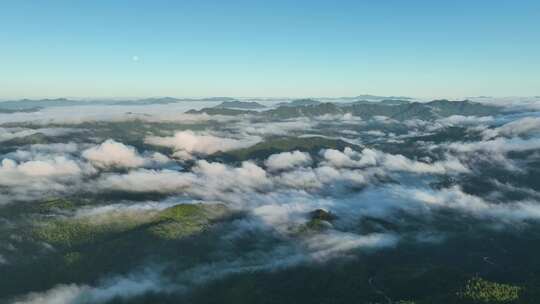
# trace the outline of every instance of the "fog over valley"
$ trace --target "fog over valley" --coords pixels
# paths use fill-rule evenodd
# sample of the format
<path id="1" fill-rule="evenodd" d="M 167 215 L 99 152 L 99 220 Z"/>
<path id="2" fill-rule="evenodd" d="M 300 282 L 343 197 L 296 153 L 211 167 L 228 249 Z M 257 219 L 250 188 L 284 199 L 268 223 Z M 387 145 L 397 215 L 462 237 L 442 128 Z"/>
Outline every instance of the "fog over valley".
<path id="1" fill-rule="evenodd" d="M 472 98 L 461 100 L 418 100 L 413 98 L 364 95 L 356 97 L 291 99 L 283 98 L 156 98 L 121 100 L 29 99 L 0 102 L 0 298 L 0 303 L 399 303 L 537 303 L 540 298 L 540 178 L 540 100 L 536 98 Z"/>

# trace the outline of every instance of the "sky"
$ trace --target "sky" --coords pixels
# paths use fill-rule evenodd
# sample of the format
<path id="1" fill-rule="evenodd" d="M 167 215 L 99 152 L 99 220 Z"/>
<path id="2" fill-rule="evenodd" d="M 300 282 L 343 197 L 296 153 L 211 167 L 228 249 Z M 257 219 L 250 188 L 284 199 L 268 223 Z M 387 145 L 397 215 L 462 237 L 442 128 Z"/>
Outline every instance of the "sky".
<path id="1" fill-rule="evenodd" d="M 257 1 L 218 0 L 140 1 L 105 0 L 27 1 L 8 0 L 0 2 L 0 98 L 85 97 L 138 97 L 161 96 L 190 97 L 200 96 L 321 97 L 355 96 L 360 94 L 401 95 L 418 97 L 499 96 L 540 96 L 540 0 L 529 0 L 381 1 L 346 0 L 324 1 Z"/>

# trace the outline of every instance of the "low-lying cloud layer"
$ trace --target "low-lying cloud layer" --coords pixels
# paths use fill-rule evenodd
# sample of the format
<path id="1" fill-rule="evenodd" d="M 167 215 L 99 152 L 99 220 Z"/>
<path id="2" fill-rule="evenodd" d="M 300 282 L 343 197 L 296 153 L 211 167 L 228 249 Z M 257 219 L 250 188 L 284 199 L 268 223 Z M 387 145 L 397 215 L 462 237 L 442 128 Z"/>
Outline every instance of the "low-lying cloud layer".
<path id="1" fill-rule="evenodd" d="M 83 151 L 82 156 L 97 166 L 106 168 L 109 167 L 125 167 L 130 168 L 142 166 L 145 162 L 145 161 L 136 151 L 133 147 L 129 147 L 121 143 L 119 143 L 113 140 L 107 140 L 101 144 Z"/>
<path id="2" fill-rule="evenodd" d="M 168 137 L 161 137 L 151 136 L 146 138 L 145 142 L 152 145 L 168 147 L 173 148 L 175 152 L 173 155 L 181 159 L 187 159 L 191 158 L 191 154 L 199 154 L 206 155 L 215 153 L 219 151 L 222 152 L 247 147 L 255 144 L 258 140 L 257 138 L 241 139 L 227 138 L 206 134 L 197 134 L 191 131 L 182 131 L 174 133 L 174 136 Z"/>
<path id="3" fill-rule="evenodd" d="M 53 121 L 73 124 L 70 129 L 37 127 L 0 127 L 0 141 L 24 139 L 0 155 L 0 208 L 6 208 L 37 205 L 47 198 L 79 200 L 63 209 L 57 207 L 38 215 L 28 210 L 25 225 L 36 228 L 64 221 L 84 220 L 107 227 L 122 219 L 155 216 L 171 207 L 186 204 L 219 205 L 226 209 L 224 218 L 206 223 L 201 232 L 212 241 L 195 262 L 187 266 L 183 264 L 188 258 L 180 255 L 177 260 L 158 260 L 149 266 L 145 258 L 139 267 L 117 274 L 108 274 L 98 280 L 73 284 L 59 282 L 48 287 L 9 297 L 10 303 L 106 303 L 115 299 L 127 300 L 151 293 L 178 294 L 189 292 L 192 287 L 235 274 L 280 270 L 301 265 L 323 264 L 335 259 L 350 258 L 383 250 L 398 250 L 403 243 L 436 243 L 456 234 L 454 226 L 467 225 L 491 231 L 508 230 L 535 224 L 540 220 L 539 191 L 529 177 L 538 169 L 540 142 L 540 120 L 535 116 L 469 116 L 455 115 L 431 121 L 417 119 L 402 121 L 384 116 L 361 119 L 350 113 L 268 121 L 258 121 L 249 116 L 222 118 L 191 114 L 190 121 L 217 123 L 190 130 L 179 124 L 163 124 L 170 115 L 159 112 L 157 105 L 150 117 L 141 120 L 134 129 L 124 130 L 114 123 L 130 121 L 122 106 L 103 118 L 92 112 L 67 120 L 70 109 L 44 110 Z M 284 139 L 273 146 L 252 151 L 251 157 L 229 162 L 220 158 L 218 153 L 251 147 L 259 143 L 270 143 L 275 138 Z M 10 250 L 0 246 L 0 268 L 11 263 L 23 248 L 15 240 L 9 239 Z M 29 239 L 46 252 L 62 252 L 62 245 Z M 53 140 L 36 142 L 26 137 L 38 133 L 50 136 Z M 0 216 L 0 227 L 19 227 L 13 220 Z M 158 224 L 169 224 L 168 229 L 177 229 L 169 216 L 158 220 Z M 84 128 L 100 128 L 100 135 L 94 136 Z M 490 170 L 500 170 L 505 176 L 489 175 Z M 195 235 L 187 244 L 200 247 Z M 33 116 L 20 113 L 12 121 Z M 455 222 L 446 226 L 438 223 L 441 219 Z M 295 142 L 295 138 L 308 139 L 307 144 Z M 172 216 L 182 218 L 185 214 L 179 211 Z M 239 252 L 238 245 L 251 244 Z M 95 119 L 103 123 L 89 126 Z"/>

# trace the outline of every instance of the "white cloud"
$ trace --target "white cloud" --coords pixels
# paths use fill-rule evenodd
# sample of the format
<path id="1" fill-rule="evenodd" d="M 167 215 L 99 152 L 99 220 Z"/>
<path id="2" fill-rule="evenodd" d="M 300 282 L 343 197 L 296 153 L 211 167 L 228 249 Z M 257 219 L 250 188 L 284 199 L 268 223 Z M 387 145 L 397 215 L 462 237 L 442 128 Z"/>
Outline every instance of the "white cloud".
<path id="1" fill-rule="evenodd" d="M 325 233 L 315 235 L 306 241 L 307 246 L 309 249 L 311 257 L 316 260 L 325 260 L 347 252 L 356 249 L 362 248 L 367 249 L 372 248 L 372 249 L 388 247 L 392 247 L 396 245 L 398 241 L 398 236 L 391 234 L 385 234 L 377 233 L 365 235 L 360 235 L 351 233 L 332 230 Z"/>
<path id="2" fill-rule="evenodd" d="M 367 131 L 363 132 L 363 133 L 373 136 L 382 137 L 386 136 L 386 133 L 383 132 L 379 130 L 371 130 Z"/>
<path id="3" fill-rule="evenodd" d="M 458 187 L 454 187 L 446 189 L 438 190 L 403 189 L 398 192 L 405 198 L 411 199 L 421 203 L 425 206 L 431 208 L 449 208 L 461 211 L 482 218 L 489 218 L 507 221 L 521 221 L 529 219 L 540 219 L 540 206 L 538 203 L 526 201 L 522 202 L 504 203 L 494 203 L 473 195 L 465 193 Z"/>
<path id="4" fill-rule="evenodd" d="M 435 174 L 468 172 L 468 168 L 463 165 L 457 158 L 449 156 L 444 160 L 431 163 L 412 160 L 400 154 L 395 155 L 368 148 L 363 149 L 362 152 L 357 152 L 349 148 L 345 148 L 343 152 L 333 149 L 326 149 L 321 152 L 326 164 L 330 165 L 337 168 L 362 168 L 370 166 L 379 166 L 385 170 L 392 171 L 401 171 L 417 173 L 431 173 Z"/>
<path id="5" fill-rule="evenodd" d="M 148 214 L 152 215 L 156 211 L 160 211 L 179 204 L 180 203 L 184 203 L 176 200 L 166 200 L 164 201 L 149 201 L 138 203 L 130 202 L 96 206 L 86 206 L 76 210 L 75 217 L 89 219 L 97 219 L 98 221 L 104 218 L 114 219 L 116 215 L 120 217 L 123 215 L 136 214 L 144 214 L 148 216 Z"/>
<path id="6" fill-rule="evenodd" d="M 63 216 L 90 217 L 98 219 L 117 220 L 116 214 L 154 214 L 183 200 L 223 203 L 233 210 L 239 210 L 244 216 L 231 220 L 218 241 L 228 242 L 238 234 L 263 230 L 256 238 L 271 238 L 274 243 L 265 242 L 264 250 L 233 251 L 229 246 L 215 246 L 222 251 L 215 263 L 194 265 L 194 269 L 175 274 L 175 278 L 190 274 L 192 282 L 244 271 L 276 269 L 302 263 L 321 262 L 359 250 L 368 250 L 396 246 L 401 235 L 390 233 L 367 233 L 357 226 L 364 216 L 380 217 L 401 227 L 394 214 L 403 212 L 418 216 L 448 209 L 486 221 L 512 225 L 520 221 L 540 219 L 540 208 L 537 201 L 501 202 L 464 193 L 459 187 L 434 191 L 426 186 L 436 174 L 453 174 L 470 170 L 458 159 L 447 153 L 440 160 L 416 159 L 368 148 L 358 151 L 348 148 L 342 151 L 331 149 L 324 150 L 313 160 L 308 153 L 292 151 L 272 155 L 260 166 L 250 161 L 232 165 L 202 160 L 187 163 L 188 172 L 147 167 L 153 164 L 170 162 L 169 158 L 161 153 L 137 152 L 134 148 L 111 140 L 96 146 L 82 144 L 32 145 L 6 155 L 0 166 L 0 201 L 27 196 L 37 198 L 71 191 L 123 191 L 135 193 L 154 192 L 171 195 L 163 201 L 138 203 L 126 201 L 109 205 L 84 207 Z M 356 121 L 356 117 L 347 115 L 321 117 L 276 123 L 256 123 L 252 129 L 241 130 L 249 124 L 241 122 L 225 128 L 234 130 L 235 134 L 223 137 L 218 133 L 179 132 L 169 137 L 146 137 L 147 143 L 174 148 L 176 157 L 185 159 L 248 146 L 260 140 L 250 135 L 287 134 L 291 131 L 301 131 L 321 125 Z M 60 285 L 48 291 L 29 294 L 16 303 L 72 303 L 105 302 L 113 298 L 138 296 L 148 291 L 162 292 L 166 287 L 151 275 L 116 278 L 97 285 Z M 446 144 L 437 146 L 453 151 L 507 151 L 511 149 L 531 149 L 540 145 L 534 140 L 498 138 L 490 141 Z M 297 232 L 310 218 L 309 212 L 319 208 L 331 211 L 337 217 L 325 230 L 302 234 Z M 434 123 L 410 121 L 411 126 L 433 130 L 446 124 L 471 124 L 491 122 L 492 118 L 454 116 Z M 529 119 L 497 128 L 497 135 L 516 136 L 536 132 L 537 120 Z M 100 168 L 119 167 L 130 169 L 122 173 L 109 172 L 83 179 L 96 172 L 91 163 Z M 395 229 L 407 237 L 421 235 L 407 230 Z M 413 177 L 402 172 L 431 174 Z M 387 118 L 379 117 L 373 120 L 395 123 Z M 384 178 L 387 173 L 393 183 L 386 183 Z M 381 131 L 367 131 L 378 135 Z M 81 156 L 88 161 L 75 158 Z"/>
<path id="7" fill-rule="evenodd" d="M 220 151 L 227 151 L 247 147 L 253 145 L 259 140 L 258 138 L 240 139 L 227 138 L 210 135 L 197 134 L 189 130 L 187 131 L 181 131 L 177 132 L 171 137 L 161 137 L 151 136 L 146 138 L 145 142 L 152 145 L 170 147 L 178 151 L 184 151 L 188 153 L 211 154 Z"/>
<path id="8" fill-rule="evenodd" d="M 289 135 L 293 132 L 298 131 L 303 131 L 310 130 L 316 126 L 317 122 L 307 118 L 298 118 L 289 120 L 276 122 L 275 121 L 259 122 L 245 122 L 241 121 L 236 124 L 236 128 L 241 132 L 248 134 L 261 135 Z"/>
<path id="9" fill-rule="evenodd" d="M 157 170 L 137 169 L 124 174 L 107 174 L 103 175 L 93 184 L 89 187 L 93 187 L 98 191 L 102 189 L 132 192 L 186 193 L 208 200 L 218 200 L 230 192 L 243 192 L 250 193 L 253 191 L 265 191 L 271 189 L 274 184 L 264 169 L 251 162 L 243 162 L 240 167 L 231 167 L 221 163 L 199 160 L 195 164 L 191 172 L 181 172 L 170 170 Z"/>
<path id="10" fill-rule="evenodd" d="M 0 184 L 5 185 L 12 185 L 23 184 L 27 182 L 27 179 L 36 178 L 61 177 L 77 175 L 81 174 L 83 171 L 78 163 L 64 157 L 56 157 L 49 160 L 36 160 L 20 163 L 8 158 L 3 159 L 0 165 Z"/>
<path id="11" fill-rule="evenodd" d="M 163 164 L 167 163 L 171 161 L 167 156 L 163 154 L 158 152 L 153 152 L 155 153 L 151 153 L 147 158 L 149 159 L 147 160 L 156 164 Z"/>
<path id="12" fill-rule="evenodd" d="M 540 110 L 540 97 L 519 97 L 514 96 L 510 97 L 500 97 L 474 98 L 467 98 L 476 102 L 485 103 L 486 105 L 493 106 L 498 106 L 502 109 L 507 108 L 507 109 L 516 110 L 526 111 L 533 110 Z"/>
<path id="13" fill-rule="evenodd" d="M 300 169 L 286 172 L 280 174 L 276 181 L 280 185 L 296 189 L 309 189 L 322 188 L 323 184 L 319 177 L 312 168 L 301 168 Z"/>
<path id="14" fill-rule="evenodd" d="M 212 116 L 204 114 L 185 114 L 186 111 L 192 109 L 200 109 L 204 107 L 214 106 L 216 103 L 211 101 L 207 102 L 202 101 L 198 102 L 163 104 L 137 105 L 114 105 L 92 104 L 76 106 L 50 107 L 34 112 L 0 113 L 0 124 L 11 123 L 31 122 L 32 124 L 47 125 L 52 123 L 57 124 L 79 124 L 89 122 L 106 121 L 111 122 L 128 121 L 157 122 L 172 122 L 185 124 L 189 124 L 210 121 L 230 121 L 236 119 L 231 116 Z"/>
<path id="15" fill-rule="evenodd" d="M 343 152 L 333 149 L 328 149 L 321 151 L 321 154 L 327 163 L 332 166 L 338 168 L 349 168 L 371 166 L 376 165 L 377 161 L 377 151 L 370 149 L 365 149 L 360 153 L 355 151 L 348 147 L 346 147 Z"/>
<path id="16" fill-rule="evenodd" d="M 500 127 L 493 129 L 487 129 L 483 131 L 484 138 L 489 139 L 493 138 L 499 135 L 502 135 L 512 137 L 521 135 L 532 134 L 540 134 L 540 117 L 526 117 L 507 123 Z"/>
<path id="17" fill-rule="evenodd" d="M 457 115 L 453 115 L 451 116 L 440 119 L 437 120 L 437 122 L 442 124 L 446 126 L 449 125 L 453 126 L 458 125 L 482 124 L 493 122 L 494 118 L 491 116 L 469 116 Z"/>
<path id="18" fill-rule="evenodd" d="M 5 158 L 0 162 L 0 186 L 7 186 L 3 190 L 1 203 L 10 202 L 14 200 L 32 200 L 41 198 L 45 195 L 53 195 L 70 191 L 75 191 L 79 188 L 72 187 L 80 182 L 82 177 L 91 175 L 96 173 L 96 169 L 89 164 L 74 160 L 65 156 L 45 155 L 38 155 L 35 159 L 28 160 L 19 162 L 13 159 Z"/>
<path id="19" fill-rule="evenodd" d="M 59 285 L 44 292 L 33 292 L 13 302 L 13 304 L 73 304 L 96 303 L 104 303 L 118 297 L 123 299 L 130 298 L 141 295 L 151 291 L 164 291 L 168 287 L 157 277 L 155 273 L 146 272 L 143 274 L 139 274 L 126 277 L 117 277 L 104 281 L 101 285 L 94 287 L 87 285 L 78 285 L 74 284 L 64 285 Z"/>
<path id="20" fill-rule="evenodd" d="M 391 171 L 404 171 L 418 173 L 431 173 L 433 174 L 458 173 L 470 171 L 456 158 L 450 156 L 446 160 L 429 163 L 411 160 L 402 155 L 383 154 L 382 166 Z"/>
<path id="21" fill-rule="evenodd" d="M 292 152 L 283 152 L 278 154 L 274 154 L 269 157 L 265 162 L 265 164 L 270 171 L 274 171 L 288 169 L 293 168 L 297 166 L 309 165 L 312 161 L 310 154 L 298 151 L 294 151 Z"/>
<path id="22" fill-rule="evenodd" d="M 171 193 L 176 193 L 184 191 L 188 187 L 192 185 L 194 181 L 193 175 L 188 173 L 184 173 L 168 170 L 155 170 L 139 169 L 122 175 L 112 174 L 104 175 L 97 181 L 98 189 L 102 189 L 122 191 L 133 192 L 148 192 Z"/>
<path id="23" fill-rule="evenodd" d="M 83 294 L 91 289 L 87 286 L 79 286 L 75 284 L 70 284 L 68 285 L 59 285 L 51 289 L 41 293 L 35 292 L 31 293 L 27 295 L 23 298 L 12 303 L 14 304 L 74 304 L 83 302 Z"/>
<path id="24" fill-rule="evenodd" d="M 333 187 L 340 185 L 355 187 L 358 187 L 366 185 L 374 173 L 380 173 L 376 170 L 353 170 L 328 166 L 324 165 L 316 168 L 299 168 L 295 170 L 284 172 L 274 178 L 275 183 L 282 186 L 297 189 L 313 190 L 320 189 L 326 186 Z"/>
<path id="25" fill-rule="evenodd" d="M 458 152 L 468 152 L 483 151 L 495 153 L 505 153 L 511 151 L 524 151 L 531 150 L 540 149 L 540 138 L 525 139 L 519 138 L 513 138 L 509 139 L 505 138 L 495 138 L 495 139 L 483 141 L 475 142 L 454 142 L 445 146 L 449 149 Z"/>
<path id="26" fill-rule="evenodd" d="M 355 116 L 351 113 L 346 113 L 342 114 L 326 114 L 314 117 L 312 118 L 318 121 L 322 121 L 328 123 L 340 124 L 343 123 L 353 123 L 357 125 L 363 122 L 362 118 L 358 116 Z"/>
<path id="27" fill-rule="evenodd" d="M 108 139 L 100 145 L 90 148 L 82 152 L 82 156 L 97 166 L 102 168 L 121 167 L 131 168 L 143 166 L 145 163 L 145 159 L 138 154 L 134 147 L 124 145 L 123 143 L 117 142 L 111 139 Z"/>
<path id="28" fill-rule="evenodd" d="M 399 123 L 398 121 L 389 117 L 381 115 L 376 115 L 371 118 L 371 119 L 376 122 L 381 123 L 388 124 Z"/>
<path id="29" fill-rule="evenodd" d="M 224 190 L 251 191 L 255 189 L 262 190 L 272 186 L 271 181 L 267 175 L 265 170 L 253 163 L 247 161 L 242 163 L 240 167 L 232 168 L 226 165 L 219 163 L 211 163 L 201 159 L 192 170 L 197 175 L 200 183 L 204 184 L 207 189 L 211 189 L 215 191 Z"/>

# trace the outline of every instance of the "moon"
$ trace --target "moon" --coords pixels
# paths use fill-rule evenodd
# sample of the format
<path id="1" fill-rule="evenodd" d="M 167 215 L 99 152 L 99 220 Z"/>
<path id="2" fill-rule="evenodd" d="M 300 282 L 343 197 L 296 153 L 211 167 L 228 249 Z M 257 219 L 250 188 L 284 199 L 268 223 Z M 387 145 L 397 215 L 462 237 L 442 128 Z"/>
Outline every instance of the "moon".
<path id="1" fill-rule="evenodd" d="M 131 57 L 132 61 L 137 62 L 138 62 L 140 58 L 138 57 L 140 56 L 135 55 Z"/>

